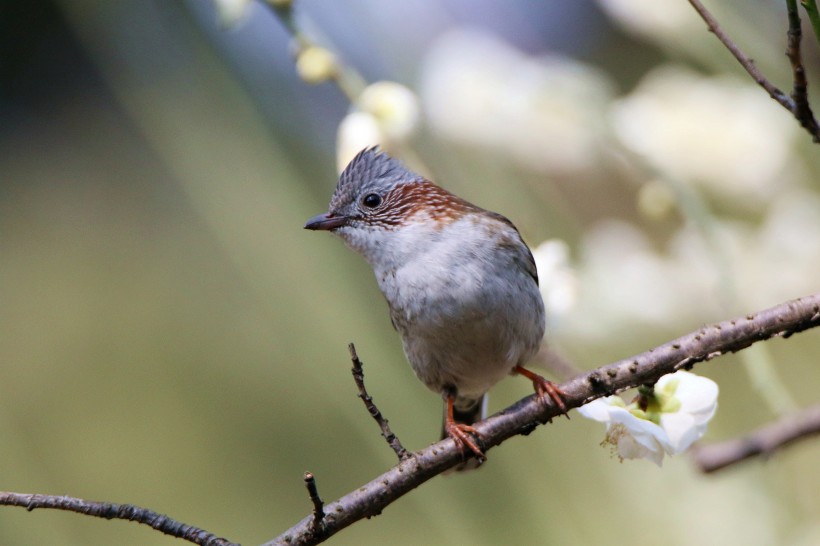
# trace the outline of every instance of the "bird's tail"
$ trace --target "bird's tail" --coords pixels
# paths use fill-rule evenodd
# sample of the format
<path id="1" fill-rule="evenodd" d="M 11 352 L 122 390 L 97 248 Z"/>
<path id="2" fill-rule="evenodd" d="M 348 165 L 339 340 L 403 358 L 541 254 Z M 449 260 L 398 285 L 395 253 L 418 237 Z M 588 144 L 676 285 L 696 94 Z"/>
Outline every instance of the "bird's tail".
<path id="1" fill-rule="evenodd" d="M 487 414 L 488 394 L 485 394 L 477 399 L 457 397 L 454 404 L 453 412 L 454 420 L 459 423 L 471 425 L 485 418 Z M 457 471 L 476 469 L 483 463 L 475 458 L 471 458 L 451 469 Z M 445 401 L 441 438 L 444 439 L 449 437 L 444 424 L 447 417 L 447 405 Z"/>

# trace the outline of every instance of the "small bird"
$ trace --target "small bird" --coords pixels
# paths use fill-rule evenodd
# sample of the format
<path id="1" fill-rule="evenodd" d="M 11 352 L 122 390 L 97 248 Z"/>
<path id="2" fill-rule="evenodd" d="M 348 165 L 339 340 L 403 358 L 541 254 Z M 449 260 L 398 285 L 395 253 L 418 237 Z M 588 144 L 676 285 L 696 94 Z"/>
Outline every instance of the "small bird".
<path id="1" fill-rule="evenodd" d="M 392 324 L 401 336 L 404 352 L 416 375 L 426 386 L 443 397 L 446 403 L 442 437 L 450 436 L 465 456 L 468 448 L 479 465 L 486 458 L 479 444 L 481 437 L 472 424 L 484 417 L 487 390 L 509 374 L 518 374 L 530 379 L 541 401 L 547 404 L 547 396 L 565 413 L 562 392 L 548 380 L 522 367 L 538 350 L 545 331 L 545 312 L 533 256 L 514 225 L 506 217 L 476 206 L 452 194 L 403 166 L 400 162 L 375 147 L 362 150 L 342 172 L 326 213 L 307 220 L 305 229 L 331 231 L 369 262 L 389 307 Z"/>

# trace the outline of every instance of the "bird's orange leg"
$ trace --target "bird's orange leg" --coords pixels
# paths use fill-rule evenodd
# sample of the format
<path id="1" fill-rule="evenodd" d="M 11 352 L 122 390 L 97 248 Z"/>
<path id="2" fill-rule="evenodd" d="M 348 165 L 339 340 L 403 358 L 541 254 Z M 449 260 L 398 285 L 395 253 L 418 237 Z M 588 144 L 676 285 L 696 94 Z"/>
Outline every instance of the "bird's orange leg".
<path id="1" fill-rule="evenodd" d="M 481 437 L 480 433 L 472 426 L 462 423 L 456 422 L 454 418 L 454 407 L 455 393 L 446 393 L 447 413 L 444 426 L 446 432 L 453 441 L 464 456 L 467 447 L 482 462 L 486 459 L 485 455 L 471 435 L 471 434 L 479 438 Z"/>
<path id="2" fill-rule="evenodd" d="M 520 366 L 515 366 L 512 373 L 521 375 L 531 380 L 534 388 L 538 397 L 541 402 L 546 404 L 547 395 L 552 401 L 561 411 L 566 416 L 567 409 L 563 397 L 566 394 L 554 384 L 543 377 L 535 373 Z"/>

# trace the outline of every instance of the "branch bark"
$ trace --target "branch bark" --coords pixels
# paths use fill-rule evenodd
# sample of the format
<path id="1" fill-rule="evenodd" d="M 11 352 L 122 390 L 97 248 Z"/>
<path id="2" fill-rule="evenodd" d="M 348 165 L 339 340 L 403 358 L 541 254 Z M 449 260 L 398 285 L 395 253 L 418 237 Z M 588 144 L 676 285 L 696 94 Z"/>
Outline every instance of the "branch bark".
<path id="1" fill-rule="evenodd" d="M 820 293 L 794 300 L 757 313 L 710 325 L 639 355 L 616 362 L 578 376 L 560 385 L 567 408 L 576 408 L 594 399 L 645 384 L 652 384 L 664 375 L 725 354 L 740 351 L 759 341 L 766 340 L 776 336 L 786 338 L 794 334 L 820 325 Z M 318 544 L 356 521 L 377 515 L 392 502 L 437 475 L 462 462 L 461 454 L 451 439 L 447 439 L 425 448 L 370 482 L 326 506 L 322 537 L 312 532 L 314 518 L 312 514 L 264 546 Z M 514 436 L 530 434 L 537 426 L 559 415 L 561 410 L 553 406 L 546 407 L 533 396 L 529 396 L 474 426 L 481 434 L 487 450 Z"/>
<path id="2" fill-rule="evenodd" d="M 786 54 L 791 63 L 793 75 L 793 89 L 791 95 L 794 105 L 793 113 L 802 126 L 813 135 L 815 142 L 820 142 L 820 128 L 810 106 L 808 96 L 808 82 L 802 58 L 801 50 L 802 28 L 796 0 L 787 0 L 788 29 L 787 34 L 788 40 Z"/>
<path id="3" fill-rule="evenodd" d="M 403 461 L 410 457 L 409 452 L 404 448 L 396 434 L 390 429 L 388 421 L 382 414 L 367 391 L 364 382 L 364 378 L 363 365 L 356 352 L 355 345 L 351 342 L 348 346 L 353 366 L 352 371 L 353 378 L 359 392 L 359 397 L 363 402 L 368 412 L 374 419 L 379 426 L 383 437 L 396 455 L 399 461 Z"/>
<path id="4" fill-rule="evenodd" d="M 693 453 L 695 461 L 703 473 L 710 473 L 727 467 L 755 456 L 769 456 L 775 451 L 797 440 L 814 435 L 820 434 L 820 404 L 816 404 L 805 409 L 798 413 L 786 417 L 758 429 L 743 437 L 722 442 L 697 447 Z"/>
<path id="5" fill-rule="evenodd" d="M 151 527 L 163 533 L 203 546 L 239 546 L 225 539 L 218 537 L 208 532 L 190 525 L 178 522 L 166 516 L 148 509 L 128 504 L 90 501 L 73 497 L 9 492 L 0 492 L 0 505 L 23 507 L 30 511 L 42 508 L 63 510 L 106 519 L 120 519 L 134 521 Z"/>

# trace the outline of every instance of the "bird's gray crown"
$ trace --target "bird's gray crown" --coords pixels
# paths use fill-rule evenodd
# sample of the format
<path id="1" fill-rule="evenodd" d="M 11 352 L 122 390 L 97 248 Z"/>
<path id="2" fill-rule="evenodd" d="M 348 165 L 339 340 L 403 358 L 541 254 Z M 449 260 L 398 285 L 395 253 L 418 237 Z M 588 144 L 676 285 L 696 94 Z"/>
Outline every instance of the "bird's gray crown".
<path id="1" fill-rule="evenodd" d="M 377 146 L 361 150 L 342 172 L 330 204 L 330 211 L 338 210 L 343 208 L 365 192 L 374 192 L 382 195 L 395 186 L 401 184 L 421 180 L 423 177 L 407 169 L 402 163 L 383 152 Z"/>

